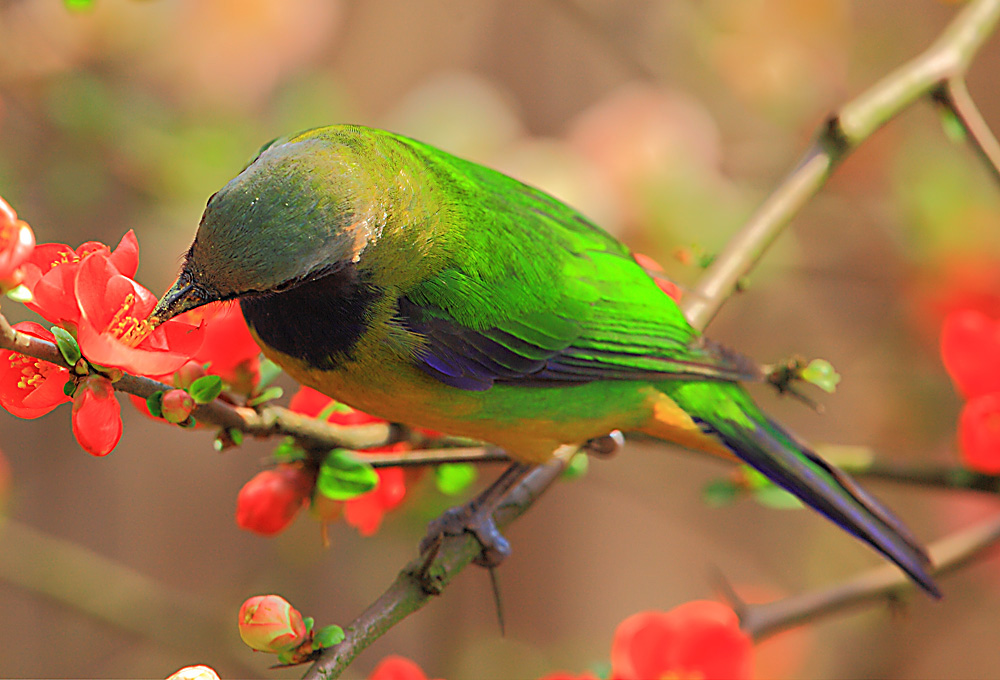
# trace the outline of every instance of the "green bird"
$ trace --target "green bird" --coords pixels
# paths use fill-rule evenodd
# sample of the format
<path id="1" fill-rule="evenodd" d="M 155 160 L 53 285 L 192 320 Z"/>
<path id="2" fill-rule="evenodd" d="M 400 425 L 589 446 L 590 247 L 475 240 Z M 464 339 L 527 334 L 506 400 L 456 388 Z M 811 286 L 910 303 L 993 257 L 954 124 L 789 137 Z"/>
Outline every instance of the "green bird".
<path id="1" fill-rule="evenodd" d="M 559 446 L 581 444 L 617 430 L 639 431 L 682 446 L 742 460 L 893 561 L 927 592 L 938 595 L 926 553 L 907 529 L 871 496 L 760 411 L 739 383 L 763 379 L 757 364 L 702 337 L 625 246 L 575 210 L 547 194 L 500 173 L 397 134 L 359 126 L 337 124 L 273 141 L 237 176 L 210 198 L 178 279 L 151 315 L 154 324 L 211 301 L 239 300 L 246 321 L 266 354 L 297 380 L 351 406 L 386 419 L 492 442 L 525 463 L 544 463 Z"/>

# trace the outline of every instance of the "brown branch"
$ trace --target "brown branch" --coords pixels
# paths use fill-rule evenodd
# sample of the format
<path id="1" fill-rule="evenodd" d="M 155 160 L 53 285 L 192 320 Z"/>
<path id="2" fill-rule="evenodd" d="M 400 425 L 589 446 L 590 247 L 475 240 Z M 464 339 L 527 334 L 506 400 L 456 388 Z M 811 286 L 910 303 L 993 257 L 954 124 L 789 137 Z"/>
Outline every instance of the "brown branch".
<path id="1" fill-rule="evenodd" d="M 306 679 L 337 678 L 358 654 L 405 617 L 421 608 L 431 600 L 432 596 L 441 594 L 455 576 L 463 570 L 481 552 L 482 547 L 470 533 L 458 536 L 446 536 L 437 551 L 428 556 L 419 556 L 404 567 L 390 587 L 345 629 L 346 639 L 336 646 L 323 650 L 319 659 L 305 674 Z M 495 515 L 498 527 L 502 529 L 528 510 L 559 476 L 565 466 L 564 458 L 556 458 L 537 468 L 507 496 Z"/>
<path id="2" fill-rule="evenodd" d="M 234 428 L 253 437 L 292 436 L 305 448 L 328 450 L 334 448 L 361 449 L 385 445 L 408 439 L 412 434 L 402 426 L 384 423 L 345 427 L 322 422 L 275 405 L 267 405 L 256 409 L 231 404 L 218 399 L 210 403 L 198 406 L 193 413 L 196 420 L 227 429 Z M 0 313 L 0 348 L 8 349 L 70 369 L 54 343 L 16 331 Z M 114 382 L 115 390 L 146 398 L 158 391 L 172 389 L 172 386 L 146 377 L 126 374 Z"/>
<path id="3" fill-rule="evenodd" d="M 979 149 L 991 149 L 989 158 L 995 167 L 995 146 L 989 144 L 992 137 L 985 123 L 979 124 L 976 108 L 961 97 L 965 87 L 957 88 L 971 61 L 1000 18 L 1000 0 L 972 0 L 960 11 L 939 38 L 926 51 L 897 69 L 841 108 L 818 131 L 814 142 L 796 166 L 717 256 L 692 291 L 686 311 L 689 320 L 696 328 L 705 328 L 736 288 L 738 281 L 748 273 L 797 212 L 823 187 L 835 168 L 855 149 L 877 130 L 920 98 L 938 96 L 941 88 L 946 86 L 950 98 L 957 102 L 956 114 L 964 121 Z"/>
<path id="4" fill-rule="evenodd" d="M 757 642 L 787 629 L 852 608 L 870 604 L 889 603 L 914 590 L 916 586 L 901 572 L 892 565 L 884 564 L 827 589 L 809 592 L 764 604 L 746 604 L 730 594 L 731 603 L 740 616 L 741 626 Z M 981 523 L 941 539 L 928 548 L 934 566 L 932 576 L 942 576 L 965 566 L 1000 541 L 1000 514 Z"/>
<path id="5" fill-rule="evenodd" d="M 501 449 L 490 446 L 466 447 L 409 450 L 396 453 L 374 453 L 363 451 L 356 451 L 363 458 L 364 462 L 376 468 L 391 467 L 416 467 L 449 463 L 472 463 L 476 464 L 493 463 L 509 463 L 513 461 L 508 454 Z"/>
<path id="6" fill-rule="evenodd" d="M 961 125 L 969 142 L 996 181 L 1000 182 L 1000 144 L 969 94 L 965 81 L 961 78 L 950 78 L 933 93 L 935 101 L 953 115 Z"/>
<path id="7" fill-rule="evenodd" d="M 1000 494 L 1000 476 L 982 473 L 960 466 L 933 465 L 911 466 L 895 464 L 879 461 L 873 461 L 860 466 L 841 463 L 838 467 L 856 478 L 862 478 L 938 489 L 971 491 L 996 495 Z"/>

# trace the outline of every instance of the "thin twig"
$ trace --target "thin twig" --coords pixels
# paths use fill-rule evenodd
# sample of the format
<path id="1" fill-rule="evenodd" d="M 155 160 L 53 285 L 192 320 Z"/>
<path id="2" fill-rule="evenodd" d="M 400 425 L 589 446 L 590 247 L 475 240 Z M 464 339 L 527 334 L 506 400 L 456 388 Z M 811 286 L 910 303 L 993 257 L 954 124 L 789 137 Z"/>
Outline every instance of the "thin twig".
<path id="1" fill-rule="evenodd" d="M 935 100 L 953 114 L 964 129 L 967 139 L 996 181 L 1000 182 L 1000 144 L 969 94 L 964 78 L 951 78 L 934 93 Z"/>
<path id="2" fill-rule="evenodd" d="M 433 595 L 440 594 L 449 584 L 481 551 L 482 547 L 470 533 L 444 537 L 439 548 L 430 561 L 424 556 L 419 556 L 405 566 L 388 589 L 345 629 L 346 639 L 336 646 L 323 650 L 320 659 L 304 674 L 306 679 L 337 678 L 357 655 L 397 623 L 429 602 Z M 509 494 L 494 516 L 499 528 L 507 526 L 527 510 L 559 476 L 565 466 L 565 459 L 557 458 L 537 468 Z"/>
<path id="3" fill-rule="evenodd" d="M 475 447 L 428 449 L 420 449 L 386 453 L 374 453 L 363 451 L 355 452 L 368 464 L 375 468 L 392 467 L 415 467 L 453 463 L 472 463 L 476 464 L 493 463 L 511 463 L 511 457 L 500 448 L 488 446 Z"/>
<path id="4" fill-rule="evenodd" d="M 381 423 L 347 427 L 325 423 L 278 406 L 268 405 L 255 409 L 230 404 L 221 400 L 216 400 L 210 403 L 198 406 L 193 413 L 196 420 L 227 429 L 234 428 L 254 437 L 292 436 L 307 448 L 324 449 L 340 448 L 363 449 L 394 443 L 409 438 L 408 429 L 393 424 Z M 69 368 L 54 343 L 16 331 L 0 313 L 0 348 L 11 350 L 64 367 Z M 149 378 L 126 373 L 114 383 L 115 390 L 146 398 L 158 391 L 172 389 L 172 386 Z"/>
<path id="5" fill-rule="evenodd" d="M 845 464 L 837 466 L 854 477 L 932 488 L 951 490 L 962 490 L 1000 495 L 1000 476 L 982 473 L 958 466 L 935 465 L 911 466 L 874 461 L 860 466 Z"/>
<path id="6" fill-rule="evenodd" d="M 893 565 L 884 564 L 828 589 L 813 591 L 764 604 L 748 604 L 737 601 L 732 603 L 740 616 L 741 626 L 756 642 L 790 628 L 861 605 L 891 601 L 915 590 L 914 584 Z M 956 570 L 978 557 L 1000 540 L 1000 514 L 981 523 L 941 539 L 928 548 L 934 566 L 932 576 L 940 576 Z"/>
<path id="7" fill-rule="evenodd" d="M 960 82 L 973 57 L 1000 19 L 1000 0 L 974 0 L 965 6 L 928 50 L 900 67 L 845 105 L 820 128 L 813 143 L 793 170 L 771 194 L 712 262 L 688 299 L 689 303 L 685 310 L 689 320 L 696 328 L 705 328 L 735 289 L 739 280 L 748 273 L 797 212 L 823 187 L 835 168 L 856 148 L 882 126 L 922 97 L 931 96 L 942 86 L 950 82 Z M 961 109 L 972 120 L 974 106 Z M 974 129 L 988 130 L 985 124 Z"/>

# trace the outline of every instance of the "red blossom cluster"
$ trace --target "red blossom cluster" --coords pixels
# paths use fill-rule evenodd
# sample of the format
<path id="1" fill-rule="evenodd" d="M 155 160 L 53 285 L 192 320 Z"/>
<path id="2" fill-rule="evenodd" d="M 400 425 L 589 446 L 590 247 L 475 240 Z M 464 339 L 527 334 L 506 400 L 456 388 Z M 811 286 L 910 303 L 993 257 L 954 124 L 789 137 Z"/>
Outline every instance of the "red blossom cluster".
<path id="1" fill-rule="evenodd" d="M 316 483 L 317 470 L 294 460 L 260 472 L 245 485 L 238 495 L 236 519 L 239 527 L 264 535 L 275 535 L 291 524 L 301 508 L 309 506 L 311 514 L 324 525 L 341 517 L 366 537 L 376 533 L 386 513 L 400 504 L 406 495 L 406 476 L 402 468 L 382 468 L 375 471 L 378 479 L 373 489 L 355 497 L 344 500 L 327 497 Z M 352 427 L 385 421 L 339 403 L 311 388 L 303 387 L 290 399 L 289 410 L 314 418 L 326 414 L 326 422 L 343 427 Z M 406 442 L 367 450 L 372 453 L 405 451 L 410 447 Z"/>
<path id="2" fill-rule="evenodd" d="M 610 680 L 655 680 L 660 679 L 695 680 L 748 680 L 753 677 L 753 644 L 751 638 L 740 629 L 738 617 L 729 606 L 713 601 L 691 601 L 666 612 L 658 611 L 641 612 L 627 618 L 618 626 L 612 642 Z M 403 657 L 389 655 L 369 674 L 369 680 L 427 680 L 427 676 L 417 664 Z M 574 673 L 559 671 L 544 676 L 541 680 L 598 680 L 598 675 L 592 672 Z"/>
<path id="3" fill-rule="evenodd" d="M 7 203 L 0 199 L 0 286 L 54 325 L 50 330 L 35 322 L 20 322 L 13 327 L 25 335 L 58 344 L 70 368 L 39 360 L 8 350 L 0 351 L 0 406 L 20 418 L 35 418 L 46 414 L 61 404 L 72 401 L 72 429 L 80 445 L 93 455 L 104 456 L 114 448 L 122 435 L 120 408 L 114 394 L 114 383 L 124 372 L 170 381 L 213 371 L 231 383 L 252 383 L 257 373 L 259 351 L 235 306 L 210 307 L 152 328 L 147 319 L 156 304 L 156 296 L 133 279 L 138 267 L 138 243 L 133 231 L 128 231 L 114 250 L 100 242 L 89 242 L 75 248 L 59 243 L 37 244 L 29 226 L 19 219 Z M 176 415 L 194 407 L 190 399 L 178 394 L 169 397 L 166 416 L 172 423 L 185 421 Z"/>
<path id="4" fill-rule="evenodd" d="M 950 312 L 943 323 L 940 346 L 943 362 L 958 390 L 967 400 L 960 416 L 958 432 L 959 445 L 964 462 L 971 468 L 987 474 L 1000 474 L 1000 318 L 993 318 L 975 309 L 964 309 Z"/>

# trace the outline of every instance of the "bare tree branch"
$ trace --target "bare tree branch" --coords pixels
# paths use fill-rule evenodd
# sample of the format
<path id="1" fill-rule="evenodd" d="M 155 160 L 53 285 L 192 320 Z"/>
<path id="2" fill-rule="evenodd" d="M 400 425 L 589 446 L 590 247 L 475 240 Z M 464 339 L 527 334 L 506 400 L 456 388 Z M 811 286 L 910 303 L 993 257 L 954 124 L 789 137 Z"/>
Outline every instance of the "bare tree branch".
<path id="1" fill-rule="evenodd" d="M 959 83 L 976 53 L 993 30 L 1000 16 L 1000 0 L 972 0 L 960 11 L 939 38 L 923 53 L 900 67 L 845 105 L 820 128 L 813 143 L 793 170 L 770 195 L 713 261 L 692 292 L 686 312 L 693 326 L 704 329 L 735 289 L 740 278 L 746 275 L 794 216 L 825 184 L 835 168 L 855 149 L 882 126 L 922 97 L 935 97 L 942 87 Z M 981 149 L 991 149 L 990 158 L 995 160 L 995 149 L 990 146 L 988 127 L 977 120 L 978 113 L 969 101 L 960 97 L 965 88 L 948 87 L 952 99 L 957 94 L 960 108 L 956 111 Z"/>
<path id="2" fill-rule="evenodd" d="M 890 602 L 914 590 L 915 586 L 894 565 L 884 564 L 830 588 L 806 593 L 765 604 L 746 604 L 730 594 L 731 603 L 740 617 L 742 627 L 757 642 L 787 629 L 858 606 Z M 935 566 L 932 575 L 941 576 L 963 567 L 1000 541 L 1000 514 L 974 526 L 940 539 L 929 547 L 930 556 Z"/>
<path id="3" fill-rule="evenodd" d="M 433 596 L 441 594 L 454 577 L 470 564 L 483 548 L 471 534 L 466 533 L 459 536 L 445 536 L 437 552 L 418 557 L 405 566 L 387 590 L 360 615 L 345 628 L 346 639 L 336 646 L 323 650 L 319 660 L 304 674 L 306 679 L 337 678 L 357 655 L 402 619 L 427 604 Z M 498 527 L 502 529 L 528 510 L 556 479 L 564 468 L 565 459 L 555 458 L 535 470 L 507 496 L 495 515 Z"/>
<path id="4" fill-rule="evenodd" d="M 969 94 L 965 81 L 961 78 L 951 78 L 932 94 L 938 103 L 953 114 L 964 129 L 967 139 L 996 181 L 1000 182 L 1000 145 Z"/>

